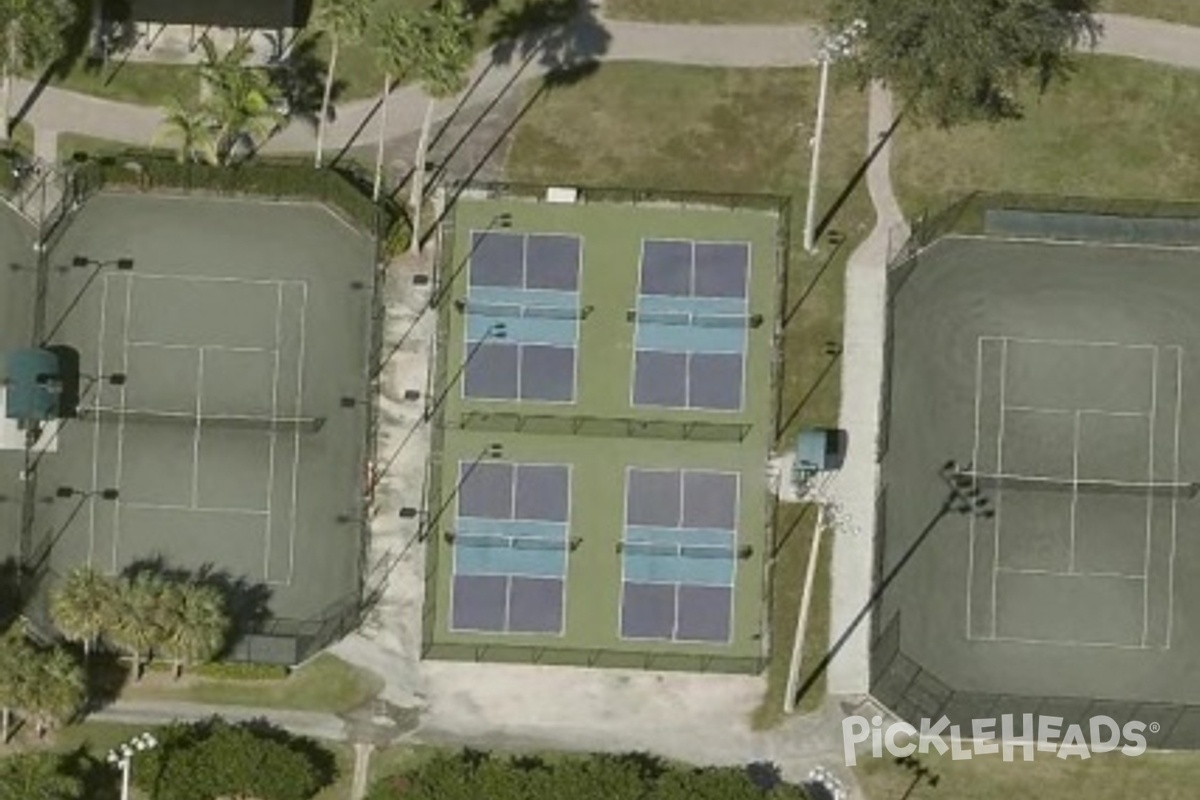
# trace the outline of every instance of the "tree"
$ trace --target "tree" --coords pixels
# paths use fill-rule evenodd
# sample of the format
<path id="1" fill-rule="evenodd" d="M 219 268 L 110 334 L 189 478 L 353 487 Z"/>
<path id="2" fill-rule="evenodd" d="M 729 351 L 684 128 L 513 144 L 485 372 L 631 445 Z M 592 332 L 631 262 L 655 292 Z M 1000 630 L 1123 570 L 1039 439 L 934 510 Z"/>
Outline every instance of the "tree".
<path id="1" fill-rule="evenodd" d="M 456 95 L 465 88 L 472 60 L 471 21 L 461 0 L 446 0 L 416 14 L 401 16 L 397 31 L 402 43 L 400 51 L 404 57 L 401 63 L 402 74 L 418 83 L 428 97 L 414 161 L 409 203 L 413 233 L 410 246 L 413 253 L 419 252 L 421 240 L 421 218 L 424 200 L 424 185 L 428 146 L 435 107 L 438 101 Z"/>
<path id="2" fill-rule="evenodd" d="M 71 571 L 64 582 L 51 597 L 50 610 L 55 625 L 67 639 L 81 643 L 86 661 L 99 638 L 113 618 L 113 605 L 116 593 L 115 581 L 88 567 L 82 567 Z"/>
<path id="3" fill-rule="evenodd" d="M 398 77 L 405 66 L 408 57 L 405 50 L 408 44 L 407 27 L 411 24 L 409 20 L 413 12 L 402 12 L 393 10 L 379 19 L 373 44 L 375 55 L 384 77 L 380 99 L 380 114 L 377 132 L 377 150 L 372 195 L 373 200 L 378 201 L 381 193 L 384 150 L 387 125 L 387 99 L 391 92 L 394 78 Z"/>
<path id="4" fill-rule="evenodd" d="M 23 706 L 29 682 L 36 666 L 37 653 L 27 638 L 23 625 L 15 623 L 0 639 L 0 743 L 6 743 L 10 740 L 13 711 Z"/>
<path id="5" fill-rule="evenodd" d="M 11 107 L 13 78 L 17 74 L 42 68 L 61 56 L 65 47 L 63 34 L 73 21 L 75 5 L 63 0 L 0 0 L 0 57 L 3 73 L 3 100 L 4 122 L 3 139 L 7 140 L 11 131 L 12 122 Z"/>
<path id="6" fill-rule="evenodd" d="M 250 68 L 246 63 L 252 52 L 248 39 L 238 39 L 228 51 L 221 53 L 206 35 L 201 41 L 205 56 L 199 68 L 203 87 L 202 107 L 209 113 L 215 130 L 215 147 L 218 163 L 229 164 L 242 150 L 253 152 L 286 118 L 279 109 L 281 96 L 264 70 Z"/>
<path id="7" fill-rule="evenodd" d="M 1072 66 L 1071 52 L 1082 44 L 1094 45 L 1101 27 L 1092 14 L 1096 0 L 865 0 L 831 0 L 830 30 L 847 30 L 858 19 L 866 24 L 855 46 L 855 62 L 862 79 L 880 79 L 908 103 L 908 110 L 946 126 L 974 120 L 998 120 L 1019 116 L 1022 108 L 1017 98 L 1022 87 L 1031 81 L 1041 90 L 1067 75 Z"/>
<path id="8" fill-rule="evenodd" d="M 132 663 L 132 670 L 136 682 L 142 678 L 142 665 L 149 657 L 154 646 L 162 641 L 162 616 L 159 601 L 164 589 L 164 582 L 152 573 L 142 572 L 119 582 L 114 605 L 114 617 L 111 630 L 105 632 L 113 643 L 128 653 Z"/>
<path id="9" fill-rule="evenodd" d="M 367 29 L 369 4 L 368 0 L 328 0 L 319 9 L 316 16 L 317 27 L 330 35 L 330 56 L 325 75 L 324 87 L 318 123 L 314 166 L 319 169 L 322 165 L 325 134 L 330 114 L 330 107 L 340 47 L 343 43 L 351 44 L 362 39 Z"/>
<path id="10" fill-rule="evenodd" d="M 141 756 L 143 760 L 133 775 L 136 784 L 159 800 L 203 800 L 243 797 L 259 800 L 307 800 L 332 781 L 336 772 L 331 754 L 315 743 L 260 722 L 232 724 L 218 717 L 196 723 L 172 725 L 159 732 L 160 747 Z"/>
<path id="11" fill-rule="evenodd" d="M 85 682 L 83 670 L 71 657 L 69 653 L 60 648 L 53 648 L 37 654 L 32 672 L 21 698 L 21 707 L 34 723 L 38 739 L 43 738 L 50 728 L 69 721 L 82 705 L 85 695 Z"/>
<path id="12" fill-rule="evenodd" d="M 176 142 L 176 158 L 180 163 L 195 162 L 214 164 L 218 163 L 216 125 L 208 109 L 195 103 L 188 103 L 175 99 L 164 111 L 164 118 L 155 136 L 155 144 L 170 141 Z"/>
<path id="13" fill-rule="evenodd" d="M 0 763 L 0 798 L 8 800 L 74 800 L 82 796 L 83 786 L 79 779 L 69 774 L 66 760 L 62 755 L 53 753 L 26 753 L 6 756 Z"/>
<path id="14" fill-rule="evenodd" d="M 173 662 L 175 678 L 179 678 L 185 666 L 209 660 L 221 650 L 225 643 L 230 624 L 221 593 L 214 587 L 192 582 L 167 585 L 159 602 L 163 612 L 163 630 L 159 650 Z"/>

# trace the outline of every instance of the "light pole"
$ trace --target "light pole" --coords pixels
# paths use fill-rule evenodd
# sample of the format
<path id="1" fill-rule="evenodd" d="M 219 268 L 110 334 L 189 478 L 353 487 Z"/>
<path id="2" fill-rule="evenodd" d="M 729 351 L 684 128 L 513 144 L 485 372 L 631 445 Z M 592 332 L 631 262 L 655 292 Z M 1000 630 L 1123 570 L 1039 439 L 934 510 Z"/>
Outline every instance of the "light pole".
<path id="1" fill-rule="evenodd" d="M 845 30 L 825 40 L 819 48 L 817 57 L 820 67 L 817 115 L 814 134 L 811 144 L 812 151 L 803 241 L 804 249 L 811 253 L 815 248 L 815 210 L 817 195 L 820 154 L 824 127 L 829 71 L 832 62 L 851 53 L 854 42 L 866 29 L 866 22 L 862 19 L 855 19 Z"/>
<path id="2" fill-rule="evenodd" d="M 466 356 L 456 372 L 447 382 L 435 400 L 427 406 L 423 415 L 423 421 L 428 421 L 434 416 L 449 393 L 463 375 L 471 362 L 485 343 L 492 339 L 503 340 L 507 335 L 507 328 L 505 322 L 498 322 L 490 325 L 479 339 L 471 345 Z"/>
<path id="3" fill-rule="evenodd" d="M 152 734 L 147 731 L 134 737 L 126 743 L 119 745 L 108 752 L 107 757 L 107 762 L 121 770 L 122 778 L 121 800 L 129 800 L 130 792 L 131 767 L 133 756 L 138 753 L 150 750 L 157 746 L 158 742 Z"/>
<path id="4" fill-rule="evenodd" d="M 128 271 L 133 269 L 134 263 L 133 259 L 127 257 L 109 260 L 96 260 L 78 254 L 72 260 L 71 267 L 78 268 L 92 268 L 92 272 L 61 315 L 49 333 L 42 337 L 42 344 L 49 343 L 68 317 L 81 300 L 87 290 L 104 268 L 112 267 L 122 271 Z"/>

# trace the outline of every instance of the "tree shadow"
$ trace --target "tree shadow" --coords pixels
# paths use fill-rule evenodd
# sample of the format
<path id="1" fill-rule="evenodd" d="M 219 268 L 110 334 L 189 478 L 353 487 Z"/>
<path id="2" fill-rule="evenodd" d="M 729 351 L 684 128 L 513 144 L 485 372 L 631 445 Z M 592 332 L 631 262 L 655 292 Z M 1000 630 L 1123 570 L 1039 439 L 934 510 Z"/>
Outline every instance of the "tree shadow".
<path id="1" fill-rule="evenodd" d="M 116 701 L 129 680 L 132 671 L 130 666 L 123 658 L 123 654 L 115 650 L 103 648 L 93 650 L 86 661 L 85 678 L 86 699 L 83 707 L 80 711 L 81 716 L 101 709 Z"/>
<path id="2" fill-rule="evenodd" d="M 265 584 L 250 581 L 244 577 L 236 577 L 224 570 L 217 570 L 211 563 L 194 570 L 169 566 L 161 554 L 132 562 L 121 572 L 125 577 L 134 578 L 139 574 L 148 573 L 168 580 L 184 582 L 191 581 L 215 588 L 222 596 L 232 625 L 224 647 L 215 658 L 222 658 L 232 652 L 243 637 L 258 632 L 270 618 L 269 601 L 273 590 Z"/>
<path id="3" fill-rule="evenodd" d="M 328 64 L 317 52 L 323 33 L 319 32 L 313 35 L 304 37 L 293 45 L 287 58 L 273 64 L 269 70 L 270 80 L 286 104 L 288 119 L 298 119 L 315 130 L 319 124 Z M 347 85 L 346 81 L 335 77 L 325 120 L 331 123 L 336 117 L 336 106 Z"/>
<path id="4" fill-rule="evenodd" d="M 84 744 L 62 755 L 63 773 L 80 781 L 82 789 L 82 797 L 88 800 L 117 800 L 120 796 L 120 773 L 109 764 L 90 753 Z"/>
<path id="5" fill-rule="evenodd" d="M 586 64 L 597 62 L 608 50 L 612 37 L 596 14 L 596 5 L 590 0 L 525 0 L 524 4 L 502 13 L 491 34 L 493 65 L 510 64 L 514 59 L 535 56 L 539 64 L 550 72 L 569 71 Z"/>

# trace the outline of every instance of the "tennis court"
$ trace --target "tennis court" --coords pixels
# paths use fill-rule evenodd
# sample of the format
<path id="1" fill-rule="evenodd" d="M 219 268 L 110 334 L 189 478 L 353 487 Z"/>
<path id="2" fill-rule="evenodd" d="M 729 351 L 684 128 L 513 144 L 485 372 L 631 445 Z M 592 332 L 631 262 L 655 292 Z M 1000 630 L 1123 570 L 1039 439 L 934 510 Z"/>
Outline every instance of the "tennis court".
<path id="1" fill-rule="evenodd" d="M 268 596 L 270 613 L 279 618 L 306 620 L 354 596 L 360 583 L 358 524 L 366 424 L 364 404 L 346 408 L 340 398 L 365 396 L 373 256 L 372 242 L 317 205 L 170 197 L 101 195 L 88 202 L 52 254 L 51 264 L 68 264 L 81 253 L 93 263 L 84 268 L 53 268 L 47 299 L 47 328 L 55 331 L 52 341 L 77 350 L 81 377 L 77 417 L 62 424 L 55 452 L 46 454 L 39 468 L 39 491 L 53 497 L 39 511 L 38 539 L 51 544 L 50 567 L 60 574 L 81 563 L 110 574 L 156 559 L 169 569 L 216 572 Z M 109 268 L 116 258 L 129 258 L 128 268 Z M 104 498 L 104 489 L 116 489 L 119 497 Z"/>
<path id="2" fill-rule="evenodd" d="M 1007 699 L 998 713 L 1035 712 L 1033 696 L 1194 703 L 1200 696 L 1187 674 L 1200 650 L 1191 634 L 1199 596 L 1182 567 L 1200 555 L 1187 531 L 1200 522 L 1200 459 L 1190 443 L 1200 431 L 1200 419 L 1188 395 L 1197 378 L 1200 333 L 1192 310 L 1200 300 L 1200 281 L 1194 248 L 950 236 L 937 242 L 893 275 L 889 409 L 877 565 L 881 576 L 900 560 L 929 524 L 935 525 L 884 595 L 877 621 L 899 620 L 900 651 L 954 690 Z M 954 479 L 961 488 L 977 490 L 990 501 L 991 515 L 937 515 L 948 491 L 938 467 L 959 464 Z"/>
<path id="3" fill-rule="evenodd" d="M 772 436 L 773 372 L 780 220 L 774 212 L 611 202 L 555 203 L 506 198 L 461 200 L 455 212 L 451 249 L 440 271 L 448 299 L 442 310 L 443 359 L 428 395 L 446 398 L 434 409 L 444 430 L 434 456 L 435 495 L 448 512 L 436 521 L 426 596 L 425 655 L 435 657 L 755 671 L 764 657 L 763 630 L 767 499 L 763 466 Z"/>

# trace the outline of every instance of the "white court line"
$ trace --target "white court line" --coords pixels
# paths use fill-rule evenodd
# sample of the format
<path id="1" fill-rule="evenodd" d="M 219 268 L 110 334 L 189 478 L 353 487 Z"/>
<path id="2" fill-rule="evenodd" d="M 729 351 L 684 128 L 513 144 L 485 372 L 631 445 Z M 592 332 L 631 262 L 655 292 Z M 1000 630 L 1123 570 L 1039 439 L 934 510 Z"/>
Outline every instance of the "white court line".
<path id="1" fill-rule="evenodd" d="M 130 347 L 152 347 L 170 350 L 193 350 L 202 349 L 227 352 L 262 353 L 271 353 L 271 348 L 248 346 L 170 343 L 145 340 L 134 340 L 127 343 Z"/>
<path id="2" fill-rule="evenodd" d="M 1103 642 L 1094 642 L 1071 640 L 1057 640 L 1039 639 L 1005 636 L 996 636 L 992 641 L 1018 644 L 1081 648 L 1107 648 L 1125 650 L 1146 650 L 1151 648 L 1139 645 Z"/>
<path id="3" fill-rule="evenodd" d="M 1081 426 L 1081 415 L 1077 412 L 1073 417 L 1072 487 L 1069 514 L 1069 536 L 1068 573 L 1075 573 L 1076 523 L 1077 515 L 1077 504 L 1079 493 L 1079 465 Z"/>
<path id="4" fill-rule="evenodd" d="M 175 512 L 179 511 L 209 513 L 218 513 L 254 516 L 267 515 L 269 511 L 258 509 L 251 509 L 174 504 L 162 504 L 143 502 L 132 501 L 123 503 L 126 507 L 136 509 L 159 510 Z"/>
<path id="5" fill-rule="evenodd" d="M 977 234 L 958 233 L 948 235 L 944 238 L 955 239 L 1004 242 L 1009 243 L 1047 245 L 1077 248 L 1082 247 L 1121 249 L 1148 250 L 1172 252 L 1181 251 L 1200 251 L 1200 246 L 1188 245 L 1140 244 L 1077 239 L 1049 239 L 1029 237 L 1028 238 Z"/>
<path id="6" fill-rule="evenodd" d="M 983 339 L 977 337 L 977 345 L 975 379 L 973 440 L 970 468 L 977 470 L 980 439 Z M 966 637 L 969 642 L 972 638 L 971 626 L 973 578 L 976 514 L 970 514 L 968 525 L 968 551 L 966 609 Z M 978 492 L 978 480 L 972 479 L 972 492 Z"/>
<path id="7" fill-rule="evenodd" d="M 995 492 L 994 521 L 994 546 L 991 585 L 991 604 L 992 638 L 996 639 L 998 628 L 997 614 L 998 598 L 998 570 L 1000 563 L 1001 514 L 1003 490 Z M 1005 426 L 1005 406 L 1008 347 L 1009 339 L 1001 338 L 1001 347 L 999 421 L 997 435 L 997 471 L 1003 474 L 1003 442 Z"/>
<path id="8" fill-rule="evenodd" d="M 1076 414 L 1098 416 L 1129 417 L 1142 417 L 1149 416 L 1149 412 L 1133 411 L 1116 411 L 1090 408 L 1078 409 L 1043 407 L 1011 405 L 1005 409 L 1011 412 L 1069 415 L 1067 414 Z"/>
<path id="9" fill-rule="evenodd" d="M 1154 496 L 1148 491 L 1146 499 L 1146 528 L 1143 569 L 1147 579 L 1143 584 L 1143 623 L 1140 641 L 1144 647 L 1147 643 L 1149 619 L 1150 584 L 1149 578 L 1152 543 Z M 1157 347 L 1152 353 L 1151 392 L 1149 418 L 1147 481 L 1153 483 L 1155 476 L 1155 437 L 1157 413 L 1157 387 L 1159 371 L 1159 351 Z"/>
<path id="10" fill-rule="evenodd" d="M 125 310 L 122 333 L 122 372 L 128 373 L 129 365 L 129 351 L 127 343 L 129 339 L 129 331 L 132 313 L 132 294 L 133 280 L 132 275 L 126 274 Z M 115 476 L 115 486 L 119 489 L 123 482 L 123 458 L 125 434 L 125 419 L 123 414 L 118 422 Z M 120 516 L 121 502 L 119 498 L 113 502 L 112 563 L 112 572 L 117 573 L 118 551 L 120 536 Z M 127 401 L 127 384 L 122 384 L 119 388 L 119 408 L 124 411 Z"/>
<path id="11" fill-rule="evenodd" d="M 998 571 L 1005 574 L 1029 575 L 1034 576 L 1057 577 L 1094 578 L 1111 578 L 1131 580 L 1147 580 L 1147 576 L 1140 574 L 1132 574 L 1113 572 L 1062 572 L 1053 570 L 1032 568 L 1000 567 Z"/>
<path id="12" fill-rule="evenodd" d="M 302 440 L 299 427 L 293 433 L 294 445 L 292 471 L 290 521 L 288 544 L 288 575 L 284 585 L 290 585 L 294 571 L 295 545 L 298 502 L 300 458 Z M 308 282 L 301 282 L 302 298 L 299 320 L 300 327 L 295 406 L 298 414 L 302 407 L 306 341 L 306 328 L 308 293 Z"/>
<path id="13" fill-rule="evenodd" d="M 205 276 L 161 274 L 149 273 L 138 271 L 136 274 L 139 279 L 164 280 L 170 280 L 188 283 L 233 283 L 237 284 L 274 286 L 279 285 L 305 285 L 305 281 L 292 279 L 279 280 L 267 279 L 253 279 L 229 276 Z"/>
<path id="14" fill-rule="evenodd" d="M 97 360 L 96 375 L 104 375 L 104 355 L 106 328 L 106 310 L 108 295 L 108 277 L 107 273 L 102 281 L 99 320 L 99 330 L 97 342 Z M 96 415 L 93 426 L 92 451 L 92 469 L 91 492 L 99 491 L 99 449 L 101 432 L 99 415 Z M 89 531 L 87 565 L 93 569 L 94 561 L 96 526 L 96 505 L 93 501 L 89 506 Z M 102 391 L 102 384 L 98 391 Z"/>
<path id="15" fill-rule="evenodd" d="M 1157 349 L 1157 345 L 1153 344 L 1120 342 L 1116 341 L 1098 341 L 1063 339 L 1051 339 L 1027 337 L 1001 336 L 982 336 L 981 339 L 996 341 L 1021 344 L 1074 347 L 1100 347 L 1148 350 Z"/>
<path id="16" fill-rule="evenodd" d="M 268 479 L 266 483 L 266 505 L 267 513 L 265 523 L 263 563 L 264 580 L 269 579 L 269 571 L 272 536 L 272 517 L 271 513 L 274 485 L 277 433 L 273 427 L 268 434 Z M 276 417 L 278 413 L 278 385 L 280 374 L 280 359 L 282 316 L 284 297 L 284 289 L 281 284 L 277 289 L 277 301 L 275 314 L 273 362 L 271 388 L 271 417 Z"/>
<path id="17" fill-rule="evenodd" d="M 1171 542 L 1168 560 L 1168 606 L 1165 649 L 1170 649 L 1173 622 L 1173 605 L 1175 562 L 1177 538 L 1178 498 L 1173 496 L 1171 500 Z M 1180 431 L 1182 408 L 1183 386 L 1183 372 L 1182 368 L 1184 357 L 1183 347 L 1175 346 L 1177 370 L 1173 465 L 1175 480 L 1179 481 L 1180 457 Z"/>
<path id="18" fill-rule="evenodd" d="M 198 351 L 197 368 L 197 378 L 195 406 L 195 429 L 193 435 L 193 471 L 191 483 L 191 504 L 193 508 L 199 507 L 199 465 L 202 425 L 202 400 L 204 384 L 204 365 L 205 351 L 201 347 Z"/>

